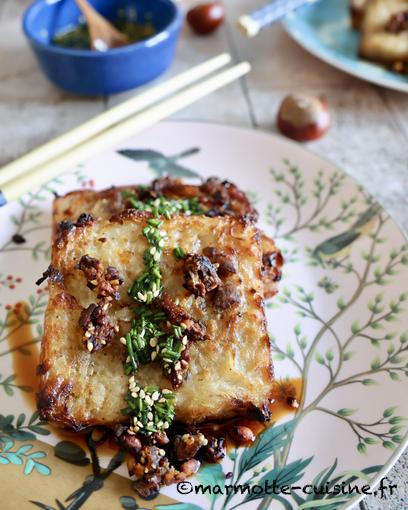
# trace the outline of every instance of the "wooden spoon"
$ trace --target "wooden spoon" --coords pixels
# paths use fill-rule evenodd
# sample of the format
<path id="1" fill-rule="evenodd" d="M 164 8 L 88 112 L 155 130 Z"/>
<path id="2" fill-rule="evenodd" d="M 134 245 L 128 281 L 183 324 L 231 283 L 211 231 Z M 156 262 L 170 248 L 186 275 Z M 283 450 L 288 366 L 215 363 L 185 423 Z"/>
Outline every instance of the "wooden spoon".
<path id="1" fill-rule="evenodd" d="M 96 11 L 93 6 L 89 4 L 88 0 L 74 0 L 85 17 L 87 23 L 91 41 L 91 49 L 98 51 L 104 51 L 129 44 L 129 41 L 126 35 L 117 30 L 112 24 Z"/>

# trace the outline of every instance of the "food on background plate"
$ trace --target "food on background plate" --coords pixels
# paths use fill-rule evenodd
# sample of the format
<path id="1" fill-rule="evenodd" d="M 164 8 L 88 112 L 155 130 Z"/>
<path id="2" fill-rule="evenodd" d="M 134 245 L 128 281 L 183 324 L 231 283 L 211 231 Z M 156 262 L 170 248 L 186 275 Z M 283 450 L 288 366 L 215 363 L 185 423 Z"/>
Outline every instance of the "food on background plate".
<path id="1" fill-rule="evenodd" d="M 225 14 L 224 9 L 221 3 L 216 1 L 197 5 L 188 11 L 186 18 L 188 23 L 194 32 L 200 35 L 206 35 L 215 31 L 224 21 Z"/>
<path id="2" fill-rule="evenodd" d="M 188 185 L 179 180 L 165 178 L 154 181 L 151 186 L 136 186 L 99 192 L 84 190 L 56 198 L 54 205 L 54 226 L 51 264 L 40 280 L 48 279 L 49 295 L 39 369 L 40 381 L 38 404 L 41 417 L 53 423 L 78 431 L 94 426 L 106 426 L 113 429 L 118 443 L 128 454 L 128 471 L 136 479 L 135 488 L 144 498 L 156 493 L 161 485 L 177 482 L 195 473 L 202 462 L 218 462 L 225 456 L 225 438 L 202 432 L 202 423 L 251 416 L 261 422 L 269 419 L 274 377 L 264 310 L 264 296 L 274 294 L 283 260 L 273 242 L 260 232 L 256 225 L 257 215 L 244 193 L 231 183 L 211 178 L 199 186 Z M 234 425 L 229 433 L 234 442 L 247 444 L 254 440 L 252 430 Z"/>
<path id="3" fill-rule="evenodd" d="M 277 118 L 277 124 L 279 129 L 284 135 L 297 141 L 307 142 L 321 138 L 328 130 L 330 126 L 330 117 L 327 102 L 323 99 L 302 93 L 294 93 L 285 97 L 280 106 Z"/>
<path id="4" fill-rule="evenodd" d="M 351 0 L 350 5 L 350 9 L 352 24 L 353 28 L 358 29 L 360 29 L 364 15 L 365 10 L 369 0 Z"/>
<path id="5" fill-rule="evenodd" d="M 408 74 L 408 0 L 369 0 L 363 5 L 361 16 L 361 20 L 358 26 L 362 33 L 360 45 L 360 54 L 363 58 L 380 63 L 399 73 Z"/>

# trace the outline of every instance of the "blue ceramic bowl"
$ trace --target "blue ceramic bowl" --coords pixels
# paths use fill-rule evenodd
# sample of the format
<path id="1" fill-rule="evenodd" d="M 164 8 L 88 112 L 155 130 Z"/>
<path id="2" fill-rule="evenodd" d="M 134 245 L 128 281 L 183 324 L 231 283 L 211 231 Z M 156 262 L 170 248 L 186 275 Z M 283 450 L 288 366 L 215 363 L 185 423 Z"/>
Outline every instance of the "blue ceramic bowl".
<path id="1" fill-rule="evenodd" d="M 148 19 L 155 29 L 155 35 L 143 41 L 107 51 L 103 53 L 87 50 L 64 48 L 53 45 L 52 40 L 55 34 L 76 26 L 83 20 L 82 15 L 73 0 L 36 0 L 26 11 L 23 20 L 23 29 L 42 69 L 50 81 L 62 89 L 81 95 L 106 95 L 123 91 L 139 86 L 157 77 L 171 64 L 182 23 L 182 17 L 176 5 L 170 0 L 90 0 L 93 6 L 108 19 L 114 19 L 119 10 L 124 10 L 129 19 L 134 19 L 136 12 L 138 21 Z"/>

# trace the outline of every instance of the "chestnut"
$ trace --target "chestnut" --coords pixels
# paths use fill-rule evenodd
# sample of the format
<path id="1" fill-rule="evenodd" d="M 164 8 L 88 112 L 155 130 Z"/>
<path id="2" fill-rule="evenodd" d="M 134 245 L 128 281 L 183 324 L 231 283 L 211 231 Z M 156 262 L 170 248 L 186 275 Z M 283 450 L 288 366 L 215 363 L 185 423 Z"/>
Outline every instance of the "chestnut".
<path id="1" fill-rule="evenodd" d="M 330 116 L 327 103 L 324 99 L 301 93 L 287 95 L 283 101 L 278 112 L 277 125 L 280 131 L 286 136 L 295 140 L 304 142 L 319 139 L 326 133 L 330 126 Z"/>
<path id="2" fill-rule="evenodd" d="M 202 35 L 210 34 L 218 28 L 224 22 L 224 9 L 221 3 L 217 2 L 208 2 L 210 3 L 199 4 L 188 11 L 187 16 L 187 22 L 195 33 Z"/>

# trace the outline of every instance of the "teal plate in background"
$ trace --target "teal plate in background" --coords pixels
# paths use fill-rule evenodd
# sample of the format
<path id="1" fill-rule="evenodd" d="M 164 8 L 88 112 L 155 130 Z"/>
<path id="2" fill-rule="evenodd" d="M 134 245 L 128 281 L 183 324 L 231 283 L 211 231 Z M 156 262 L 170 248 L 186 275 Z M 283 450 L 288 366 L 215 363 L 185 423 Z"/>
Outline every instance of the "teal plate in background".
<path id="1" fill-rule="evenodd" d="M 320 59 L 350 74 L 370 82 L 375 83 L 393 89 L 408 92 L 408 77 L 390 71 L 379 65 L 360 59 L 358 55 L 359 39 L 359 33 L 351 28 L 348 6 L 350 0 L 320 0 L 304 6 L 286 17 L 283 24 L 288 32 L 301 46 Z"/>

